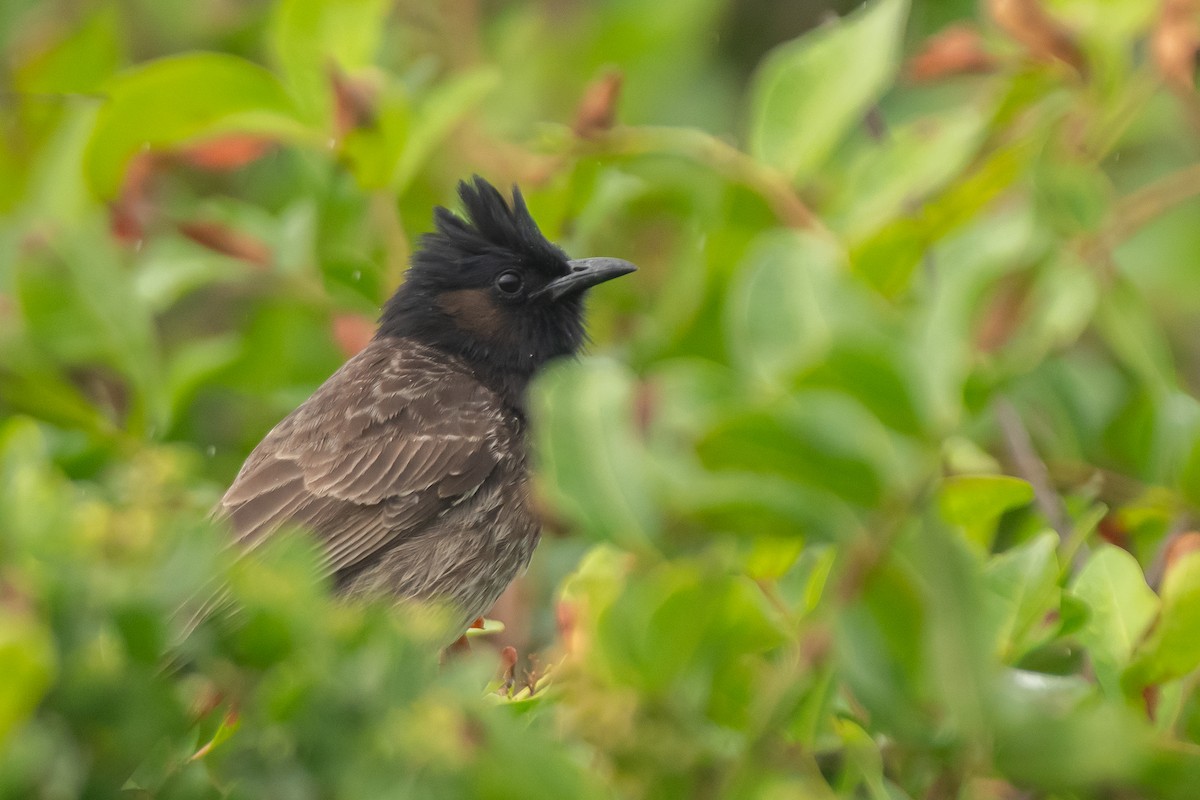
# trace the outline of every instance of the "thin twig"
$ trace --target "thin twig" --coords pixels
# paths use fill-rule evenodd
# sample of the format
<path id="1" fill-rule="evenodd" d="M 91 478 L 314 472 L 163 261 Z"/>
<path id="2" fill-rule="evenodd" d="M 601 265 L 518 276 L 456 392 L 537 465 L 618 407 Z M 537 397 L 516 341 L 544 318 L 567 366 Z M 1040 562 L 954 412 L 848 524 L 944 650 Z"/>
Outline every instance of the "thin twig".
<path id="1" fill-rule="evenodd" d="M 760 195 L 783 224 L 823 235 L 832 235 L 816 214 L 799 198 L 785 175 L 715 136 L 695 129 L 655 126 L 618 126 L 581 144 L 582 148 L 593 155 L 599 153 L 615 156 L 630 156 L 654 154 L 675 154 L 708 166 L 725 178 L 743 185 Z"/>
<path id="2" fill-rule="evenodd" d="M 1007 448 L 1019 477 L 1028 482 L 1033 489 L 1036 505 L 1060 537 L 1060 547 L 1070 542 L 1072 531 L 1064 503 L 1052 484 L 1047 467 L 1037 453 L 1028 432 L 1012 404 L 1003 398 L 995 402 L 995 413 Z"/>
<path id="3" fill-rule="evenodd" d="M 1111 250 L 1129 238 L 1146 225 L 1177 205 L 1200 195 L 1200 162 L 1167 175 L 1127 195 L 1118 202 L 1112 215 L 1113 223 L 1095 239 L 1095 245 L 1104 250 Z"/>

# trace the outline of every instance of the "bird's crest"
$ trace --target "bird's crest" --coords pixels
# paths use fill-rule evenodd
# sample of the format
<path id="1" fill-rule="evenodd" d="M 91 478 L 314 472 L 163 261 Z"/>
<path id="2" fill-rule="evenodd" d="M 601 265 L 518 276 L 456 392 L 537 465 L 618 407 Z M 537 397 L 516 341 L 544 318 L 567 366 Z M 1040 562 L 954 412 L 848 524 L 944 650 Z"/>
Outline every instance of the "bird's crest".
<path id="1" fill-rule="evenodd" d="M 424 236 L 417 260 L 431 263 L 462 260 L 504 252 L 518 257 L 526 264 L 557 273 L 565 272 L 567 256 L 562 250 L 546 239 L 531 216 L 518 187 L 513 186 L 513 200 L 511 206 L 494 186 L 479 176 L 474 176 L 471 181 L 460 181 L 458 192 L 465 214 L 465 219 L 443 207 L 437 207 L 434 212 L 435 232 Z"/>

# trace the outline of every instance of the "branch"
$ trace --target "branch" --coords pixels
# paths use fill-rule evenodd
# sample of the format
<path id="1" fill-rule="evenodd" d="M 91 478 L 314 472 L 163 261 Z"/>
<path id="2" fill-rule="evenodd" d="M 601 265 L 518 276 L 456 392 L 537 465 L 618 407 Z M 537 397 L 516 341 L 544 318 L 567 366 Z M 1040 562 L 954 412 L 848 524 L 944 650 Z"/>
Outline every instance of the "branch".
<path id="1" fill-rule="evenodd" d="M 1165 176 L 1133 192 L 1119 200 L 1112 214 L 1113 221 L 1107 230 L 1099 234 L 1094 241 L 1095 246 L 1106 251 L 1110 251 L 1166 212 L 1186 201 L 1200 195 L 1200 163 L 1189 166 Z"/>
<path id="2" fill-rule="evenodd" d="M 791 227 L 808 230 L 821 235 L 832 235 L 816 214 L 798 197 L 786 176 L 777 170 L 762 163 L 719 138 L 700 130 L 660 126 L 644 126 L 632 127 L 618 126 L 579 143 L 579 147 L 592 155 L 629 156 L 656 154 L 677 155 L 710 167 L 722 177 L 745 186 L 763 198 L 781 222 Z"/>

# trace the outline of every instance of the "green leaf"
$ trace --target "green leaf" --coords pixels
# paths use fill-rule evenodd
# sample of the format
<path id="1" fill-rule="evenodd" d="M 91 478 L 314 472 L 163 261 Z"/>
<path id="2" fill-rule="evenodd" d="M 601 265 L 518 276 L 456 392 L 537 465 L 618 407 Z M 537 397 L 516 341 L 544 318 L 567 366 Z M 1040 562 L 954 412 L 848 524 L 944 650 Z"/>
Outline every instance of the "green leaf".
<path id="1" fill-rule="evenodd" d="M 415 110 L 409 135 L 391 176 L 391 188 L 398 193 L 403 193 L 427 161 L 435 148 L 440 145 L 467 113 L 500 84 L 501 74 L 493 68 L 480 68 L 459 75 L 437 87 Z"/>
<path id="2" fill-rule="evenodd" d="M 1030 636 L 1051 610 L 1055 610 L 1058 591 L 1057 581 L 1060 572 L 1056 556 L 1058 537 L 1055 533 L 1045 532 L 1032 540 L 1005 552 L 989 561 L 984 571 L 985 581 L 999 603 L 997 638 L 1000 653 L 1007 659 L 1015 659 L 1031 645 Z"/>
<path id="3" fill-rule="evenodd" d="M 553 503 L 578 527 L 596 539 L 613 541 L 633 549 L 645 549 L 657 535 L 660 515 L 651 495 L 645 450 L 633 431 L 633 378 L 624 368 L 611 361 L 593 359 L 552 367 L 534 386 L 532 403 L 538 422 L 536 427 L 539 461 Z"/>
<path id="4" fill-rule="evenodd" d="M 1147 584 L 1141 566 L 1133 556 L 1121 548 L 1105 544 L 1094 552 L 1071 585 L 1071 592 L 1087 604 L 1090 614 L 1084 626 L 1076 635 L 1088 650 L 1093 669 L 1102 688 L 1111 695 L 1120 696 L 1120 675 L 1159 608 L 1161 602 Z"/>
<path id="5" fill-rule="evenodd" d="M 963 475 L 946 478 L 941 485 L 938 498 L 940 513 L 948 523 L 961 527 L 968 539 L 986 549 L 990 549 L 998 520 L 1006 511 L 1026 505 L 1034 500 L 1033 488 L 1025 480 L 1005 475 Z"/>
<path id="6" fill-rule="evenodd" d="M 892 437 L 876 419 L 851 398 L 829 391 L 814 390 L 796 394 L 778 408 L 730 415 L 696 445 L 703 464 L 714 470 L 731 470 L 778 475 L 797 482 L 829 490 L 853 503 L 871 506 L 881 501 L 888 488 L 889 478 L 904 483 L 904 478 L 897 466 L 900 454 Z"/>
<path id="7" fill-rule="evenodd" d="M 784 382 L 798 371 L 816 361 L 829 345 L 831 332 L 823 302 L 829 294 L 828 286 L 845 266 L 845 255 L 829 240 L 802 233 L 788 231 L 767 235 L 752 251 L 739 271 L 726 307 L 726 327 L 731 351 L 736 355 L 736 362 L 760 379 L 770 383 Z"/>
<path id="8" fill-rule="evenodd" d="M 48 632 L 32 620 L 0 607 L 0 673 L 5 677 L 0 683 L 0 746 L 5 745 L 15 729 L 25 721 L 38 705 L 54 679 L 57 671 L 54 644 Z"/>
<path id="9" fill-rule="evenodd" d="M 96 11 L 78 28 L 60 42 L 22 64 L 14 76 L 14 83 L 22 92 L 37 93 L 79 93 L 92 92 L 117 69 L 123 58 L 119 16 L 114 7 L 108 6 Z"/>
<path id="10" fill-rule="evenodd" d="M 878 0 L 840 22 L 816 30 L 779 47 L 768 55 L 755 78 L 752 98 L 750 140 L 751 153 L 778 168 L 798 183 L 806 179 L 823 163 L 846 133 L 855 126 L 893 81 L 899 62 L 909 4 L 906 0 Z"/>
<path id="11" fill-rule="evenodd" d="M 840 674 L 854 694 L 872 715 L 890 730 L 915 740 L 930 736 L 930 722 L 925 711 L 929 706 L 929 688 L 924 677 L 928 668 L 928 657 L 925 646 L 929 622 L 926 604 L 917 577 L 903 565 L 890 562 L 872 571 L 862 591 L 835 619 Z"/>
<path id="12" fill-rule="evenodd" d="M 1193 551 L 1184 555 L 1168 567 L 1161 590 L 1161 609 L 1157 619 L 1145 639 L 1137 645 L 1135 658 L 1122 677 L 1122 686 L 1128 692 L 1135 692 L 1144 687 L 1162 683 L 1184 676 L 1200 666 L 1200 552 Z"/>
<path id="13" fill-rule="evenodd" d="M 383 23 L 392 5 L 388 0 L 281 0 L 275 7 L 269 26 L 268 38 L 274 54 L 297 102 L 311 120 L 325 129 L 331 130 L 332 114 L 331 67 L 346 71 L 356 70 L 373 64 L 384 30 Z"/>
<path id="14" fill-rule="evenodd" d="M 1173 354 L 1165 335 L 1145 297 L 1131 281 L 1118 279 L 1105 287 L 1105 291 L 1101 293 L 1095 322 L 1097 330 L 1127 368 L 1133 371 L 1148 387 L 1161 391 L 1168 391 L 1174 384 Z"/>
<path id="15" fill-rule="evenodd" d="M 1031 150 L 1027 142 L 996 150 L 969 175 L 951 184 L 912 215 L 890 219 L 869 237 L 856 243 L 851 252 L 851 266 L 882 294 L 889 297 L 899 296 L 908 290 L 917 268 L 933 244 L 970 221 L 1019 177 Z"/>
<path id="16" fill-rule="evenodd" d="M 891 129 L 882 142 L 870 141 L 848 167 L 843 179 L 831 182 L 831 190 L 834 194 L 823 208 L 823 217 L 849 240 L 860 238 L 878 227 L 879 221 L 900 215 L 952 181 L 966 168 L 979 149 L 985 135 L 989 116 L 986 109 L 973 104 L 940 114 L 926 116 Z"/>
<path id="17" fill-rule="evenodd" d="M 136 154 L 145 150 L 166 149 L 215 134 L 237 132 L 292 139 L 312 139 L 314 134 L 301 123 L 291 100 L 274 75 L 254 63 L 229 55 L 214 53 L 190 53 L 147 62 L 117 76 L 106 86 L 107 101 L 99 113 L 84 159 L 84 169 L 91 190 L 104 199 L 118 193 L 126 167 Z"/>

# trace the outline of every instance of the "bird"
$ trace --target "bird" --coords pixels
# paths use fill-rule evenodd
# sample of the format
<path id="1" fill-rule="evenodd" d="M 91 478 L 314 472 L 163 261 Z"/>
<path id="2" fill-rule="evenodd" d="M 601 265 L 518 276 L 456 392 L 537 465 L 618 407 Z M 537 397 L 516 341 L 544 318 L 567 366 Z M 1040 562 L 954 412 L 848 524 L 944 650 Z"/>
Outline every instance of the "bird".
<path id="1" fill-rule="evenodd" d="M 489 182 L 476 176 L 457 185 L 463 216 L 438 205 L 433 211 L 433 230 L 422 237 L 398 289 L 383 306 L 374 338 L 260 440 L 219 502 L 215 515 L 226 520 L 236 544 L 250 550 L 286 526 L 304 528 L 316 537 L 335 593 L 427 601 L 451 609 L 457 635 L 488 611 L 509 583 L 527 567 L 540 537 L 540 522 L 530 495 L 529 424 L 525 395 L 531 380 L 551 361 L 576 355 L 585 343 L 584 298 L 591 287 L 636 270 L 631 262 L 615 258 L 571 259 L 540 232 L 518 187 L 512 186 L 512 204 Z"/>

